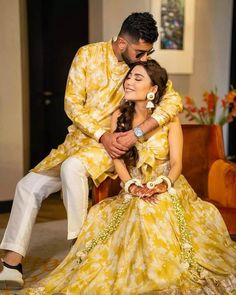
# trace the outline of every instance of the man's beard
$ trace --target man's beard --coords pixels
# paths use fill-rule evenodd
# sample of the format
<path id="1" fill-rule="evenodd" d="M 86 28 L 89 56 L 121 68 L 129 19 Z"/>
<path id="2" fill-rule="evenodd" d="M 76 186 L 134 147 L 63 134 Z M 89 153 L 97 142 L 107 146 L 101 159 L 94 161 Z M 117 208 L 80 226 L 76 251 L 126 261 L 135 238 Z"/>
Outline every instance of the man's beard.
<path id="1" fill-rule="evenodd" d="M 121 56 L 124 62 L 130 67 L 132 64 L 133 63 L 135 62 L 131 60 L 127 53 L 127 51 L 126 51 L 122 53 L 121 52 Z"/>

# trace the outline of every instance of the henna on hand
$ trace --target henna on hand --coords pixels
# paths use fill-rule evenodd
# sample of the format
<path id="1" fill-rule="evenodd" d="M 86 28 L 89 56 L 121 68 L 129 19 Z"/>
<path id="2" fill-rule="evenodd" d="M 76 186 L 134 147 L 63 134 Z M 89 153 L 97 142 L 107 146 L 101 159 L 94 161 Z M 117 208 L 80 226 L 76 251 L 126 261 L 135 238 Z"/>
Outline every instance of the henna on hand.
<path id="1" fill-rule="evenodd" d="M 167 184 L 163 181 L 162 183 L 156 185 L 153 189 L 154 192 L 158 194 L 158 193 L 162 193 L 166 192 L 168 188 Z"/>
<path id="2" fill-rule="evenodd" d="M 143 185 L 143 187 L 140 187 L 134 184 L 132 185 L 131 185 L 129 189 L 130 193 L 140 198 L 152 197 L 155 193 L 156 194 L 154 190 L 152 189 L 147 188 L 146 185 Z"/>
<path id="3" fill-rule="evenodd" d="M 158 203 L 159 199 L 158 199 L 157 195 L 153 195 L 149 197 L 143 197 L 142 200 L 148 203 L 154 204 Z"/>

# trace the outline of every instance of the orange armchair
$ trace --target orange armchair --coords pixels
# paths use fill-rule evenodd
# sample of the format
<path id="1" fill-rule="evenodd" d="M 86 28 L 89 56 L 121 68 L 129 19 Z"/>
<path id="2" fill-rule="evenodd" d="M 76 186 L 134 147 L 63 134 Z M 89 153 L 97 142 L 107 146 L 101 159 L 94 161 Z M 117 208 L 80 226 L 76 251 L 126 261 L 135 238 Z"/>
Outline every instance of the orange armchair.
<path id="1" fill-rule="evenodd" d="M 222 131 L 219 125 L 182 125 L 184 138 L 183 161 L 183 174 L 198 195 L 203 199 L 213 203 L 217 206 L 222 215 L 231 234 L 236 233 L 236 164 L 230 162 L 225 159 Z M 92 190 L 93 202 L 94 204 L 105 198 L 117 194 L 120 190 L 120 179 L 113 180 L 108 178 L 97 188 L 94 186 Z"/>

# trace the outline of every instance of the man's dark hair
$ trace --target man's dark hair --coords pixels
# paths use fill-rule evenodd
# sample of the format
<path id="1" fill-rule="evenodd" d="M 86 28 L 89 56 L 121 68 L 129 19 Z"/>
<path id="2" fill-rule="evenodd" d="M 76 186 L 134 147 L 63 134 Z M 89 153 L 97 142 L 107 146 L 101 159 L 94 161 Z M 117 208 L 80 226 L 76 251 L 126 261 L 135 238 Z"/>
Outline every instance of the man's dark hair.
<path id="1" fill-rule="evenodd" d="M 157 40 L 158 36 L 158 30 L 156 25 L 156 21 L 154 20 L 152 15 L 148 12 L 145 12 L 141 13 L 133 13 L 126 18 L 123 23 L 120 30 L 119 35 L 120 36 L 127 34 L 132 38 L 134 42 L 138 42 L 141 39 L 148 43 L 153 43 Z"/>

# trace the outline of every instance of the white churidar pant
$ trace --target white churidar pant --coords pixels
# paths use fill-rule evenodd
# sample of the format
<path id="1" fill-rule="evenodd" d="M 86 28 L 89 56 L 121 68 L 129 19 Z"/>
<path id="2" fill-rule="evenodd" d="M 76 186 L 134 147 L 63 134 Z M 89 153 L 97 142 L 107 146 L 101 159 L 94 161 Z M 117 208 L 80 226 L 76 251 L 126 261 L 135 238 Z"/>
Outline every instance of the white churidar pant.
<path id="1" fill-rule="evenodd" d="M 68 239 L 73 239 L 77 237 L 79 233 L 87 214 L 88 204 L 88 173 L 82 161 L 78 158 L 74 157 L 70 157 L 62 163 L 60 171 L 60 176 L 53 176 L 31 172 L 29 173 L 19 181 L 16 187 L 15 195 L 9 221 L 2 241 L 0 247 L 0 249 L 11 250 L 25 256 L 29 243 L 34 223 L 42 202 L 46 198 L 51 194 L 56 192 L 62 189 L 63 201 L 67 211 L 68 229 Z"/>

